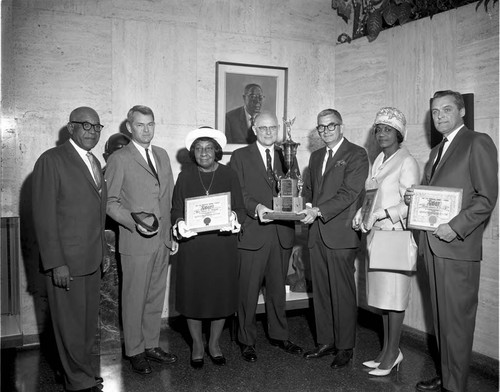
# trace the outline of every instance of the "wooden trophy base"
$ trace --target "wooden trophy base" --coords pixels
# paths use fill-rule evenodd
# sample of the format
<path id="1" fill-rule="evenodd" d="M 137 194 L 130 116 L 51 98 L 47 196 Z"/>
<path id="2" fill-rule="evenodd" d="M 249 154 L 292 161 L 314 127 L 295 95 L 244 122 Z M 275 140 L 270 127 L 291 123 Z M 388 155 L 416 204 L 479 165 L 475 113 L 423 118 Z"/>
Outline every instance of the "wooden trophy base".
<path id="1" fill-rule="evenodd" d="M 303 197 L 294 197 L 286 196 L 284 197 L 273 197 L 273 206 L 274 210 L 265 214 L 265 218 L 275 220 L 290 220 L 297 221 L 302 219 L 306 216 L 304 213 L 300 214 L 296 213 L 304 209 Z"/>

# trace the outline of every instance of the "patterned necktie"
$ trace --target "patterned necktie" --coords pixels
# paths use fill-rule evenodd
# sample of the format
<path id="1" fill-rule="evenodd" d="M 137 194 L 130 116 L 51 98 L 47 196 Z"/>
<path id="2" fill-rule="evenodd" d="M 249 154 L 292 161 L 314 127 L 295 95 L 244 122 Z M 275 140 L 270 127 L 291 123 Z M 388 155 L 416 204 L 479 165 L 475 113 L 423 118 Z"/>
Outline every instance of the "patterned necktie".
<path id="1" fill-rule="evenodd" d="M 269 149 L 266 149 L 266 154 L 267 170 L 267 174 L 269 181 L 273 182 L 275 178 L 274 179 L 274 174 L 272 168 L 272 162 L 271 158 L 270 151 Z"/>
<path id="2" fill-rule="evenodd" d="M 90 163 L 92 170 L 93 176 L 96 186 L 98 190 L 101 190 L 102 183 L 101 182 L 101 172 L 94 156 L 91 152 L 87 152 L 87 154 L 86 155 Z"/>
<path id="3" fill-rule="evenodd" d="M 330 149 L 328 149 L 328 157 L 326 163 L 323 168 L 322 172 L 322 176 L 326 170 L 326 169 L 331 161 L 333 156 L 333 151 Z"/>
<path id="4" fill-rule="evenodd" d="M 151 170 L 158 181 L 159 183 L 158 173 L 157 175 L 156 169 L 155 169 L 149 154 L 149 151 L 146 147 L 146 152 L 147 162 Z"/>
<path id="5" fill-rule="evenodd" d="M 431 174 L 431 179 L 441 159 L 444 147 L 448 139 L 445 137 L 442 141 L 440 146 L 439 149 L 438 154 L 434 163 L 432 167 Z"/>

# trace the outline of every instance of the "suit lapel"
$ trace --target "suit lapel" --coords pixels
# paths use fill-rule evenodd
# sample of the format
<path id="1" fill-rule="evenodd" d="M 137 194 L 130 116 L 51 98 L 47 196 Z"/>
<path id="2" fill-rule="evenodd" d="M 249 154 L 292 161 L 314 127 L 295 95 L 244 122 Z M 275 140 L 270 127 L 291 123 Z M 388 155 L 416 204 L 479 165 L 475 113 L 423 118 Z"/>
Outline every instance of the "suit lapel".
<path id="1" fill-rule="evenodd" d="M 251 155 L 254 167 L 259 168 L 258 170 L 261 175 L 266 181 L 266 182 L 271 189 L 273 188 L 271 181 L 269 181 L 267 174 L 267 168 L 263 161 L 262 157 L 255 141 L 254 143 L 250 145 L 251 153 Z M 277 162 L 276 151 L 275 153 L 275 167 Z"/>
<path id="2" fill-rule="evenodd" d="M 457 147 L 460 143 L 461 139 L 468 130 L 464 125 L 458 132 L 450 144 L 445 153 L 442 157 L 436 169 L 432 178 L 435 179 L 442 168 L 446 163 L 450 156 L 452 156 Z M 436 156 L 438 152 L 439 147 L 437 145 L 433 150 L 433 154 L 431 154 L 430 160 L 431 164 L 428 166 L 431 168 Z M 430 176 L 430 170 L 428 174 Z M 429 180 L 432 182 L 432 179 Z"/>
<path id="3" fill-rule="evenodd" d="M 95 181 L 86 165 L 83 161 L 81 157 L 76 150 L 69 140 L 65 143 L 66 150 L 71 159 L 76 162 L 77 165 L 98 196 L 100 197 L 100 193 L 96 185 Z M 101 173 L 101 182 L 102 186 L 106 186 L 102 174 Z M 100 169 L 100 165 L 98 162 L 99 167 Z"/>
<path id="4" fill-rule="evenodd" d="M 134 144 L 135 143 L 129 143 L 128 145 L 123 148 L 128 148 L 133 157 L 138 164 L 146 170 L 149 174 L 155 178 L 156 178 L 154 174 L 151 170 L 149 166 L 142 155 L 141 154 L 138 149 Z M 158 160 L 156 160 L 156 154 L 154 157 L 158 165 Z"/>

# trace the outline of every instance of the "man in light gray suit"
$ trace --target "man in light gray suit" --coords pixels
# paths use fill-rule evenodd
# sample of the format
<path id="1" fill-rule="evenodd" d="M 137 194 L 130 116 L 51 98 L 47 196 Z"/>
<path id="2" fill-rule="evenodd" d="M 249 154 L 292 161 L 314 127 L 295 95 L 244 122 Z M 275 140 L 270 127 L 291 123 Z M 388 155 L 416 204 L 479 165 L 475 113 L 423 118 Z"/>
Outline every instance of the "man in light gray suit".
<path id="1" fill-rule="evenodd" d="M 151 374 L 151 369 L 148 359 L 163 363 L 174 363 L 177 359 L 175 355 L 165 352 L 159 346 L 160 324 L 166 288 L 168 259 L 171 251 L 175 252 L 177 244 L 171 240 L 170 210 L 174 182 L 168 154 L 164 149 L 150 144 L 155 132 L 154 114 L 149 107 L 137 105 L 130 109 L 127 115 L 126 126 L 132 136 L 132 142 L 112 154 L 108 160 L 105 175 L 108 187 L 107 212 L 120 226 L 119 237 L 119 251 L 121 256 L 122 276 L 122 316 L 125 346 L 125 353 L 129 358 L 134 371 L 141 374 Z M 132 213 L 142 213 L 154 214 L 158 221 L 158 228 L 145 228 L 133 219 Z"/>

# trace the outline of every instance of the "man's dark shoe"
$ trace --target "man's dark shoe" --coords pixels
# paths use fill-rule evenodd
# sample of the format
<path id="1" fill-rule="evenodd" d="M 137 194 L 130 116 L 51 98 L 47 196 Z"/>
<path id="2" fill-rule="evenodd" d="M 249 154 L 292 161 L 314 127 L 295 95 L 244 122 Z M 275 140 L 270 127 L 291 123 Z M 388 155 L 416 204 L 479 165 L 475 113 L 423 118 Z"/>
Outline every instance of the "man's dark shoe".
<path id="1" fill-rule="evenodd" d="M 331 364 L 331 367 L 335 369 L 335 368 L 339 368 L 343 367 L 347 365 L 351 359 L 353 355 L 353 350 L 351 349 L 344 350 L 342 349 L 343 350 L 338 350 Z"/>
<path id="2" fill-rule="evenodd" d="M 444 390 L 442 387 L 442 382 L 441 377 L 436 377 L 434 378 L 429 380 L 421 381 L 416 384 L 416 387 L 417 391 L 427 392 L 429 391 L 433 392 L 434 391 L 440 391 Z"/>
<path id="3" fill-rule="evenodd" d="M 130 362 L 132 366 L 133 371 L 140 374 L 145 375 L 150 374 L 152 371 L 149 363 L 146 357 L 145 353 L 141 353 L 134 356 L 129 357 Z"/>
<path id="4" fill-rule="evenodd" d="M 103 378 L 99 376 L 95 376 L 95 380 L 98 384 L 102 384 L 104 380 L 103 379 Z"/>
<path id="5" fill-rule="evenodd" d="M 270 339 L 271 346 L 272 345 L 278 347 L 287 352 L 293 354 L 302 354 L 303 351 L 302 348 L 295 344 L 289 340 L 282 340 Z"/>
<path id="6" fill-rule="evenodd" d="M 313 359 L 322 357 L 327 355 L 334 354 L 335 354 L 337 350 L 336 349 L 334 344 L 330 344 L 332 345 L 320 345 L 314 349 L 306 352 L 304 354 L 304 358 L 309 359 Z"/>
<path id="7" fill-rule="evenodd" d="M 177 360 L 177 356 L 173 354 L 165 352 L 164 350 L 159 347 L 155 348 L 147 349 L 146 348 L 145 353 L 147 359 L 166 364 L 170 364 L 176 362 Z"/>
<path id="8" fill-rule="evenodd" d="M 245 361 L 250 362 L 254 362 L 257 360 L 257 356 L 256 351 L 254 346 L 242 345 L 242 356 Z"/>

